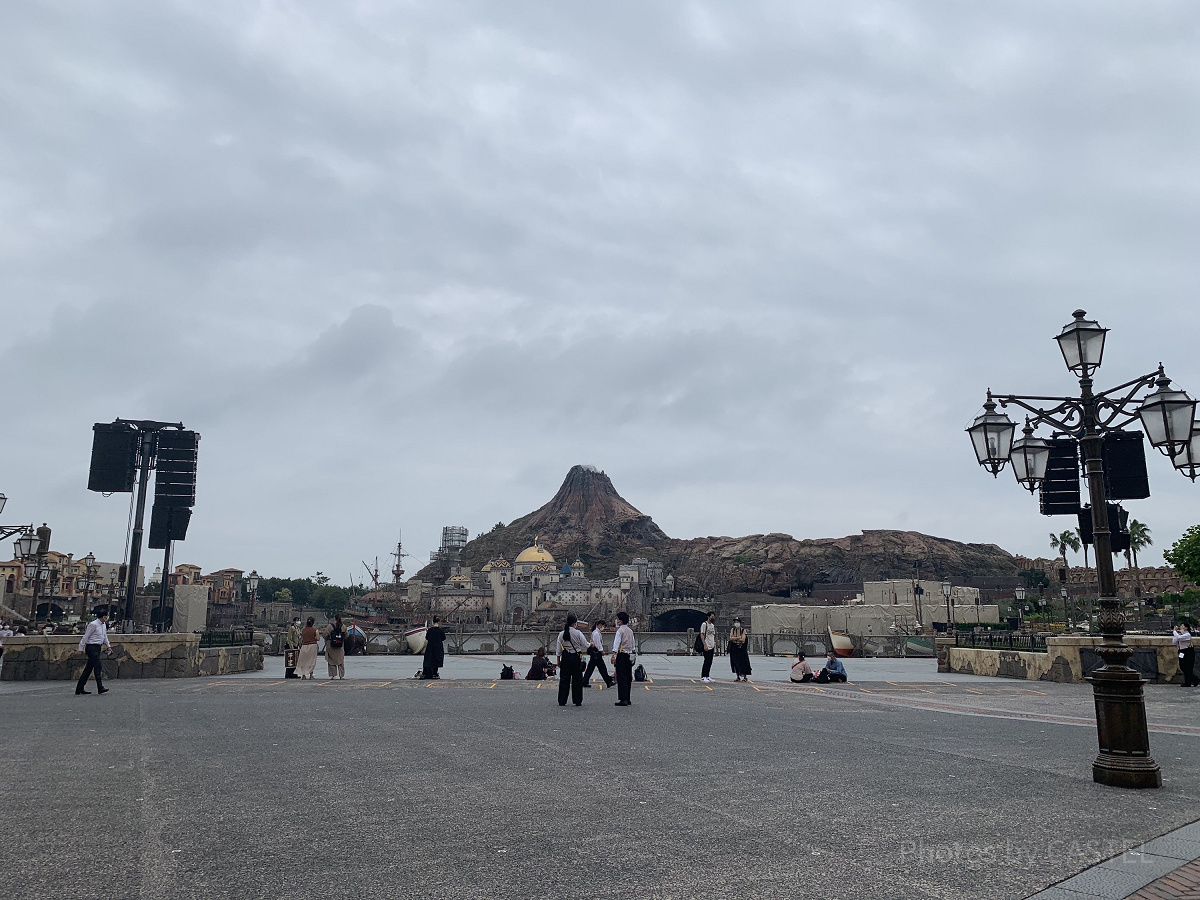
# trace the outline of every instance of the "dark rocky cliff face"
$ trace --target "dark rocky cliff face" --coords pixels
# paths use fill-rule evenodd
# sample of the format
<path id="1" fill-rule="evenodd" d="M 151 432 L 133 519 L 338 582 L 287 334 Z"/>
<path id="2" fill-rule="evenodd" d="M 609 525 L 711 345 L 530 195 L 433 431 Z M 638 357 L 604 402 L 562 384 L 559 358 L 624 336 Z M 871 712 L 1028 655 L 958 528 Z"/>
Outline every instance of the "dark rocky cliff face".
<path id="1" fill-rule="evenodd" d="M 678 593 L 712 596 L 731 592 L 784 593 L 810 584 L 911 577 L 919 559 L 924 578 L 940 578 L 947 575 L 1008 576 L 1018 573 L 1014 557 L 995 545 L 967 544 L 912 532 L 877 530 L 840 538 L 799 540 L 785 534 L 698 538 L 687 540 L 669 538 L 652 520 L 621 497 L 607 475 L 590 467 L 574 466 L 556 494 L 546 505 L 497 531 L 477 537 L 464 548 L 463 563 L 478 568 L 499 556 L 511 560 L 538 536 L 560 564 L 582 558 L 590 577 L 615 577 L 619 565 L 639 556 L 661 561 L 675 577 Z M 432 578 L 432 570 L 427 567 L 414 577 Z"/>

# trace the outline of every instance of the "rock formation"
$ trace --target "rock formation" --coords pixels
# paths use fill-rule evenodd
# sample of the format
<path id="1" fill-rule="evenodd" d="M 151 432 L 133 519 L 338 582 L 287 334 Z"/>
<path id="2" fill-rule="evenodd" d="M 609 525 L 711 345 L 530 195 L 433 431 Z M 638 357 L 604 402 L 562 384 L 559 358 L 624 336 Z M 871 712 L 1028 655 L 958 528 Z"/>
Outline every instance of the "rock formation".
<path id="1" fill-rule="evenodd" d="M 994 544 L 968 544 L 906 531 L 874 530 L 839 538 L 798 540 L 787 534 L 672 539 L 649 518 L 621 497 L 606 474 L 591 467 L 574 466 L 552 500 L 534 512 L 469 542 L 463 552 L 462 563 L 477 568 L 500 556 L 511 560 L 537 536 L 561 564 L 581 557 L 591 577 L 615 577 L 619 565 L 639 556 L 663 562 L 668 572 L 674 573 L 679 594 L 716 595 L 733 592 L 757 592 L 784 595 L 794 588 L 806 589 L 816 584 L 911 577 L 919 560 L 923 577 L 970 576 L 1013 576 L 1019 571 L 1015 558 Z M 419 571 L 416 577 L 431 578 L 432 568 Z"/>

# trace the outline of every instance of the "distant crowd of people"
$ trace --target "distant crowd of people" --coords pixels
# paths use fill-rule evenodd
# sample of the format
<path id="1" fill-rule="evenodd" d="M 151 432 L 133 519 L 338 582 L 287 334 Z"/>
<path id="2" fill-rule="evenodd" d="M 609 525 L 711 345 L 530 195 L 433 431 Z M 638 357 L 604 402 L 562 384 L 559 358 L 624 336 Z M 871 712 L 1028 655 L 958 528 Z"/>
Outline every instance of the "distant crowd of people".
<path id="1" fill-rule="evenodd" d="M 630 706 L 637 644 L 626 612 L 618 612 L 612 649 L 606 654 L 604 636 L 606 621 L 596 620 L 587 638 L 576 626 L 580 623 L 574 614 L 568 614 L 564 629 L 557 635 L 553 660 L 542 646 L 533 655 L 525 680 L 541 680 L 559 676 L 558 702 L 563 707 L 570 700 L 577 706 L 582 705 L 583 689 L 590 687 L 592 675 L 597 673 L 607 688 L 618 688 L 617 706 Z M 346 628 L 340 615 L 321 632 L 311 616 L 302 627 L 299 617 L 294 618 L 286 638 L 285 678 L 314 679 L 320 643 L 323 639 L 329 679 L 345 679 L 345 650 L 355 631 Z M 103 647 L 111 651 L 107 630 L 108 613 L 102 611 L 86 626 L 77 651 L 87 659 L 75 693 L 84 695 L 89 677 L 95 678 L 98 693 L 104 693 L 100 655 Z M 804 652 L 798 652 L 790 668 L 789 681 L 798 684 L 847 683 L 848 676 L 843 663 L 831 648 L 821 669 L 815 673 Z M 445 661 L 444 648 L 446 633 L 436 616 L 426 631 L 426 642 L 417 678 L 438 679 Z M 731 669 L 736 681 L 748 681 L 752 673 L 748 645 L 749 636 L 740 619 L 735 619 L 727 638 Z M 1192 628 L 1187 622 L 1175 625 L 1172 641 L 1177 650 L 1183 687 L 1200 686 L 1200 677 L 1196 676 Z M 701 681 L 712 682 L 711 669 L 717 646 L 715 614 L 709 614 L 699 630 L 693 650 L 702 655 Z M 15 636 L 10 623 L 0 622 L 0 662 L 3 656 L 4 638 Z M 502 678 L 519 677 L 506 665 Z M 609 672 L 606 655 L 615 672 Z"/>

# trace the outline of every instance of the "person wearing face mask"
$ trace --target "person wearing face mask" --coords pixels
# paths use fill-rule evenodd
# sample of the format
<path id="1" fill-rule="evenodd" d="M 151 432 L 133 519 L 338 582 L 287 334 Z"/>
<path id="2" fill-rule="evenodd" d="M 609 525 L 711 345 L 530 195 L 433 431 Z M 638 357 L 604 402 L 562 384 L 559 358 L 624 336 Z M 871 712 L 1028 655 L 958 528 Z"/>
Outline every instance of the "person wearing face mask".
<path id="1" fill-rule="evenodd" d="M 748 651 L 748 634 L 742 625 L 740 617 L 734 621 L 728 637 L 729 652 L 731 668 L 736 681 L 748 681 L 752 671 Z"/>
<path id="2" fill-rule="evenodd" d="M 698 647 L 702 648 L 704 662 L 702 667 L 701 680 L 706 683 L 711 681 L 710 674 L 716 647 L 715 613 L 710 612 L 701 627 L 699 637 Z"/>

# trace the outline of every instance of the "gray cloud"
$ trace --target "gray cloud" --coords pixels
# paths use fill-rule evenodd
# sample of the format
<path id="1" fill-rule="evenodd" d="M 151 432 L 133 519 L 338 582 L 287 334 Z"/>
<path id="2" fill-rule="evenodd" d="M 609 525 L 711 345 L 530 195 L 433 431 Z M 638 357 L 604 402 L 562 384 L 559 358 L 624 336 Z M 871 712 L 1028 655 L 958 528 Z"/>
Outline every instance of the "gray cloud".
<path id="1" fill-rule="evenodd" d="M 587 7 L 457 2 L 384 8 L 179 2 L 112 7 L 49 3 L 0 10 L 0 282 L 8 421 L 0 441 L 10 518 L 50 520 L 65 547 L 111 557 L 123 544 L 124 502 L 83 492 L 91 423 L 119 416 L 180 419 L 203 433 L 200 500 L 183 558 L 283 572 L 348 571 L 404 533 L 414 552 L 427 552 L 450 521 L 477 530 L 540 505 L 574 462 L 600 464 L 628 498 L 677 536 L 779 530 L 810 537 L 897 526 L 1045 554 L 1044 533 L 1065 523 L 1043 518 L 1005 474 L 998 484 L 977 471 L 962 432 L 988 387 L 1044 394 L 1071 389 L 1050 338 L 1080 305 L 1114 329 L 1103 377 L 1117 383 L 1163 362 L 1184 386 L 1200 392 L 1193 247 L 1198 220 L 1196 10 L 1189 4 L 1012 4 L 624 3 Z M 1193 521 L 1195 489 L 1159 459 L 1150 464 L 1155 497 L 1133 507 L 1165 543 Z"/>

